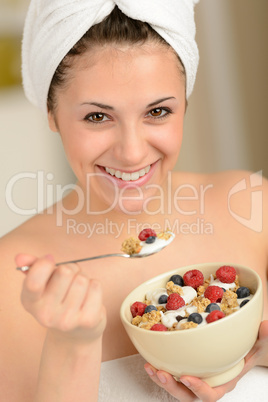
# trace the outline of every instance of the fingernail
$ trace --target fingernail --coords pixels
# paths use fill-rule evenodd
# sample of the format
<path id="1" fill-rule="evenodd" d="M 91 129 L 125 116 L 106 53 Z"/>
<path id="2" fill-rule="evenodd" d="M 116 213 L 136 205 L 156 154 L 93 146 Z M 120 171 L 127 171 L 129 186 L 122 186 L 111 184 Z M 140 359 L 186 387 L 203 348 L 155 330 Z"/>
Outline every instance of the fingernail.
<path id="1" fill-rule="evenodd" d="M 161 383 L 164 384 L 168 381 L 167 380 L 166 377 L 162 374 L 161 373 L 157 373 L 157 376 Z"/>
<path id="2" fill-rule="evenodd" d="M 145 368 L 145 369 L 148 374 L 148 375 L 153 376 L 154 374 L 154 373 L 151 368 Z"/>
<path id="3" fill-rule="evenodd" d="M 180 382 L 184 384 L 186 387 L 190 387 L 191 385 L 189 381 L 185 379 L 180 379 Z"/>

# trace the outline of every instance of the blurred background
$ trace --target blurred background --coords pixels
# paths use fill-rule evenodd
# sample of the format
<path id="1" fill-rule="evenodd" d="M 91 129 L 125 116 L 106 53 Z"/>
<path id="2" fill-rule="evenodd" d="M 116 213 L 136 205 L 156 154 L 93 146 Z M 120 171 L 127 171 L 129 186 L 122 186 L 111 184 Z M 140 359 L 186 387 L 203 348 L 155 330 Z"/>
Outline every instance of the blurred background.
<path id="1" fill-rule="evenodd" d="M 268 49 L 267 45 L 268 31 L 267 17 L 268 13 L 268 0 L 201 0 L 196 7 L 197 40 L 200 52 L 200 63 L 194 93 L 191 95 L 185 121 L 185 128 L 183 144 L 176 169 L 203 172 L 215 172 L 228 169 L 247 169 L 256 172 L 262 170 L 264 176 L 268 177 L 268 160 L 266 153 L 268 148 L 267 127 L 268 83 Z M 55 201 L 59 195 L 55 190 L 58 184 L 61 189 L 75 181 L 64 155 L 59 136 L 49 131 L 45 117 L 25 99 L 21 86 L 20 63 L 20 52 L 23 23 L 30 0 L 0 0 L 0 155 L 1 159 L 0 188 L 0 237 L 27 219 L 32 214 Z"/>

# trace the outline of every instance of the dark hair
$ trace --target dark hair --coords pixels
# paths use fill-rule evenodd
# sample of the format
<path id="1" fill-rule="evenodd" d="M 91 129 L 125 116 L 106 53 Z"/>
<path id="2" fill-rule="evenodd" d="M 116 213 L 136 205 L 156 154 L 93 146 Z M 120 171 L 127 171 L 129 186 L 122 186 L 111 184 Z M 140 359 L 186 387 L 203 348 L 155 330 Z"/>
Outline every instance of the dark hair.
<path id="1" fill-rule="evenodd" d="M 164 46 L 168 49 L 172 49 L 170 45 L 147 23 L 137 20 L 132 19 L 123 14 L 119 8 L 116 5 L 112 12 L 101 22 L 91 27 L 77 43 L 73 47 L 62 60 L 55 72 L 51 82 L 48 94 L 47 104 L 48 110 L 53 111 L 56 106 L 56 89 L 62 87 L 66 84 L 66 71 L 72 67 L 72 64 L 75 57 L 84 54 L 91 46 L 102 46 L 108 44 L 125 44 L 127 43 L 132 45 L 139 44 L 144 44 L 147 40 Z M 180 71 L 185 79 L 185 70 L 181 61 L 178 56 Z"/>

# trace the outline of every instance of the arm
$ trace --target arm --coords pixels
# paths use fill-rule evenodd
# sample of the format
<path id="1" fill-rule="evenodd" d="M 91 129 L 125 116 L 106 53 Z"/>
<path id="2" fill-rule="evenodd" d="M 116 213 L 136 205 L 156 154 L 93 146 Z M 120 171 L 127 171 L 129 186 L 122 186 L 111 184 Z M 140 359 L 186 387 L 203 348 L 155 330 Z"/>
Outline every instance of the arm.
<path id="1" fill-rule="evenodd" d="M 59 336 L 55 336 L 48 332 L 45 342 L 42 355 L 38 380 L 37 389 L 34 402 L 47 402 L 48 400 L 52 402 L 64 401 L 65 402 L 77 400 L 82 401 L 97 401 L 101 356 L 101 337 L 88 345 L 74 345 L 73 342 L 67 342 Z"/>
<path id="2" fill-rule="evenodd" d="M 25 278 L 21 297 L 23 306 L 39 323 L 47 328 L 47 333 L 43 347 L 35 397 L 34 401 L 67 402 L 75 400 L 84 401 L 97 401 L 102 347 L 101 348 L 102 334 L 105 327 L 105 312 L 102 303 L 102 294 L 98 281 L 90 280 L 79 272 L 77 265 L 71 264 L 55 267 L 53 260 L 49 257 L 36 260 L 33 256 L 19 255 L 16 259 L 16 265 L 32 265 Z"/>

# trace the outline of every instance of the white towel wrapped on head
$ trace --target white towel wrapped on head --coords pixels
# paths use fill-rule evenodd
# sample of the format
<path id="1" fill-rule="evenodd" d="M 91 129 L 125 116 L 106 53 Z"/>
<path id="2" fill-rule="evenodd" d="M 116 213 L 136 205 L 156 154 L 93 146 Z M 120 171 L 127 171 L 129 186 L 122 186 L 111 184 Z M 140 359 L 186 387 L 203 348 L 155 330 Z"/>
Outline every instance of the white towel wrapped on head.
<path id="1" fill-rule="evenodd" d="M 56 69 L 64 57 L 69 51 L 87 31 L 92 26 L 102 21 L 117 5 L 122 12 L 130 18 L 146 22 L 171 45 L 183 62 L 186 73 L 186 98 L 190 96 L 194 85 L 199 58 L 195 37 L 194 6 L 199 0 L 31 0 L 25 23 L 22 46 L 22 71 L 24 91 L 30 101 L 47 113 L 47 97 L 51 81 Z"/>

